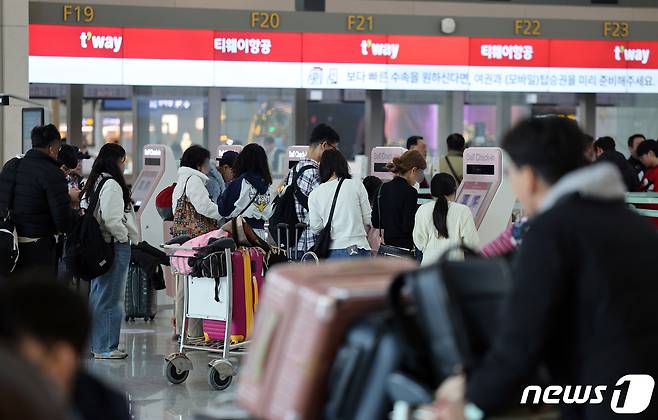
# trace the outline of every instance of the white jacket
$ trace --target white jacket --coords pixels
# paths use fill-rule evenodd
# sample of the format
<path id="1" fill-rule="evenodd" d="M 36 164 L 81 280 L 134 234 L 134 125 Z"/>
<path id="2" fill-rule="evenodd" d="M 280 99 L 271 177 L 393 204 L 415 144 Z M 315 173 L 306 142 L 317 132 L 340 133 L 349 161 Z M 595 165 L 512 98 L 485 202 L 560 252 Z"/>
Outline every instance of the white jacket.
<path id="1" fill-rule="evenodd" d="M 447 225 L 449 238 L 440 237 L 433 221 L 433 213 L 435 202 L 431 201 L 422 205 L 418 210 L 415 217 L 415 223 L 413 233 L 413 239 L 417 249 L 423 252 L 423 259 L 421 265 L 425 266 L 436 262 L 448 248 L 459 244 L 463 241 L 465 245 L 476 250 L 479 249 L 479 238 L 470 207 L 454 202 L 449 202 L 447 217 Z"/>
<path id="2" fill-rule="evenodd" d="M 131 204 L 130 211 L 126 212 L 124 206 L 123 194 L 120 184 L 113 179 L 108 179 L 104 184 L 100 192 L 99 201 L 94 212 L 94 215 L 100 226 L 104 238 L 106 242 L 111 242 L 113 238 L 120 243 L 129 243 L 137 244 L 139 241 L 139 234 L 137 229 L 135 215 Z M 81 208 L 87 209 L 89 204 L 87 195 L 81 202 Z M 110 174 L 102 174 L 107 177 Z M 98 179 L 97 184 L 101 181 Z"/>
<path id="3" fill-rule="evenodd" d="M 366 250 L 371 249 L 367 239 L 367 233 L 366 226 L 371 225 L 371 210 L 366 189 L 361 181 L 354 179 L 345 179 L 339 192 L 334 213 L 331 229 L 332 244 L 329 249 L 344 249 L 354 245 Z M 310 193 L 308 202 L 309 208 L 309 227 L 311 231 L 317 234 L 323 229 L 328 220 L 335 192 L 339 181 L 335 179 L 324 183 L 317 187 Z"/>
<path id="4" fill-rule="evenodd" d="M 219 220 L 220 217 L 217 204 L 212 201 L 206 186 L 208 179 L 206 175 L 199 171 L 188 167 L 179 167 L 178 174 L 177 184 L 174 189 L 172 197 L 172 211 L 175 213 L 178 202 L 185 191 L 187 197 L 193 206 L 196 212 L 211 219 Z"/>

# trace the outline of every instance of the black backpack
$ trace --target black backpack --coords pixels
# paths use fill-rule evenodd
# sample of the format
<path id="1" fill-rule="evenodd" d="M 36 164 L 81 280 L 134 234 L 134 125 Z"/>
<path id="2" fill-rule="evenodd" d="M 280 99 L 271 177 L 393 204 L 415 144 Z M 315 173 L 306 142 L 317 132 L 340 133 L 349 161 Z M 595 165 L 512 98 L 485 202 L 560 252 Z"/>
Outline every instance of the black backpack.
<path id="1" fill-rule="evenodd" d="M 111 178 L 103 177 L 89 199 L 89 205 L 84 214 L 78 219 L 68 237 L 65 246 L 64 261 L 69 271 L 76 277 L 88 281 L 108 272 L 111 268 L 114 258 L 114 251 L 113 242 L 109 243 L 105 242 L 98 222 L 94 216 L 95 211 L 103 185 Z"/>
<path id="2" fill-rule="evenodd" d="M 18 238 L 15 224 L 13 218 L 14 202 L 16 182 L 18 169 L 20 162 L 20 158 L 14 158 L 14 177 L 7 207 L 0 215 L 0 274 L 6 276 L 13 272 L 19 259 Z"/>
<path id="3" fill-rule="evenodd" d="M 296 230 L 297 226 L 300 222 L 297 215 L 296 206 L 296 198 L 304 209 L 308 210 L 308 197 L 299 190 L 298 181 L 302 174 L 307 170 L 314 168 L 313 164 L 301 167 L 298 173 L 293 167 L 291 184 L 286 188 L 284 192 L 276 197 L 273 202 L 273 213 L 269 220 L 269 231 L 273 238 L 279 242 L 278 245 L 284 245 L 281 247 L 287 249 L 292 245 L 287 243 L 300 235 L 302 231 Z"/>

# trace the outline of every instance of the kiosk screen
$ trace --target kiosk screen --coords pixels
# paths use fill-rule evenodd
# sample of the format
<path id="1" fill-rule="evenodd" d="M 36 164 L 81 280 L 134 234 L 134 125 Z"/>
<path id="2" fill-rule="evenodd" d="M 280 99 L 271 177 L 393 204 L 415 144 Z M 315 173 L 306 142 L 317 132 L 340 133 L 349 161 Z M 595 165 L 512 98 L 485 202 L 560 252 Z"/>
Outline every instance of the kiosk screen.
<path id="1" fill-rule="evenodd" d="M 479 210 L 490 187 L 491 187 L 492 183 L 486 182 L 466 182 L 461 192 L 458 202 L 469 207 L 474 217 L 476 217 Z"/>

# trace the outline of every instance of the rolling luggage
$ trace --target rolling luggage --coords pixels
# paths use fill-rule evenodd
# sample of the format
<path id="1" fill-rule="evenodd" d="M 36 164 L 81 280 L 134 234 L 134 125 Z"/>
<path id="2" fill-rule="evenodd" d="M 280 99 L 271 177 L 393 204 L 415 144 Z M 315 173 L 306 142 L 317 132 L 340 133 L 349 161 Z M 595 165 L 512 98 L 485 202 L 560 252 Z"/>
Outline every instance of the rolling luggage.
<path id="1" fill-rule="evenodd" d="M 253 327 L 253 318 L 258 302 L 260 291 L 264 283 L 264 263 L 265 253 L 260 248 L 240 248 L 232 253 L 233 288 L 231 338 L 232 342 L 240 342 L 250 338 Z M 225 322 L 216 320 L 203 320 L 203 331 L 206 338 L 212 340 L 224 340 Z"/>
<path id="2" fill-rule="evenodd" d="M 387 395 L 388 378 L 400 367 L 404 353 L 403 343 L 391 327 L 391 317 L 387 312 L 369 316 L 356 322 L 349 330 L 345 340 L 337 354 L 329 378 L 328 399 L 323 412 L 325 420 L 365 420 L 386 418 L 392 404 Z"/>
<path id="3" fill-rule="evenodd" d="M 238 400 L 251 414 L 259 418 L 274 419 L 320 419 L 326 395 L 329 372 L 334 357 L 349 325 L 353 320 L 367 313 L 384 309 L 388 287 L 395 276 L 402 271 L 416 267 L 412 260 L 371 260 L 328 262 L 320 266 L 310 264 L 292 265 L 280 265 L 268 272 L 267 283 L 257 316 L 253 339 L 242 374 L 238 391 Z"/>
<path id="4" fill-rule="evenodd" d="M 127 321 L 142 318 L 146 321 L 153 320 L 157 312 L 157 305 L 155 291 L 152 286 L 151 280 L 144 269 L 138 265 L 135 261 L 131 260 L 129 267 L 125 293 L 125 320 Z"/>
<path id="5" fill-rule="evenodd" d="M 511 288 L 511 279 L 507 264 L 501 259 L 469 258 L 463 261 L 449 260 L 450 250 L 436 264 L 413 271 L 397 278 L 391 286 L 390 303 L 397 319 L 403 323 L 405 335 L 414 348 L 427 350 L 417 354 L 419 359 L 424 359 L 432 375 L 433 385 L 439 385 L 445 378 L 478 362 L 492 345 L 497 332 L 504 301 Z M 475 255 L 474 251 L 461 247 L 456 247 L 467 254 Z M 413 315 L 408 315 L 411 307 Z M 404 293 L 405 288 L 411 293 Z"/>

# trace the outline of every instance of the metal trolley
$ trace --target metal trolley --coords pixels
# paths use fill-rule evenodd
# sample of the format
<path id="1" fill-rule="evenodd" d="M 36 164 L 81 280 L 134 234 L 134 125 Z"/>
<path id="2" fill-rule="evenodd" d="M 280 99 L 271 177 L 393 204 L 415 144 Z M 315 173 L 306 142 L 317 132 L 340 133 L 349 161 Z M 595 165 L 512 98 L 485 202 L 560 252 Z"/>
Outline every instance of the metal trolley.
<path id="1" fill-rule="evenodd" d="M 229 238 L 219 239 L 222 249 L 205 256 L 202 260 L 206 269 L 203 274 L 209 277 L 197 278 L 177 271 L 172 260 L 171 268 L 178 285 L 184 285 L 184 306 L 179 349 L 165 358 L 166 363 L 164 373 L 171 384 L 179 384 L 185 381 L 193 367 L 192 361 L 187 356 L 186 351 L 203 351 L 220 356 L 209 363 L 208 382 L 215 390 L 224 390 L 229 387 L 237 371 L 229 356 L 238 356 L 246 354 L 245 347 L 249 341 L 231 345 L 231 318 L 233 302 L 231 254 L 236 248 L 235 242 Z M 210 320 L 225 321 L 224 339 L 219 341 L 202 338 L 188 338 L 188 318 L 196 318 Z M 171 259 L 181 258 L 187 260 L 189 256 L 175 256 L 176 251 L 198 251 L 199 248 L 176 245 L 161 245 Z M 214 299 L 219 295 L 219 303 Z"/>

